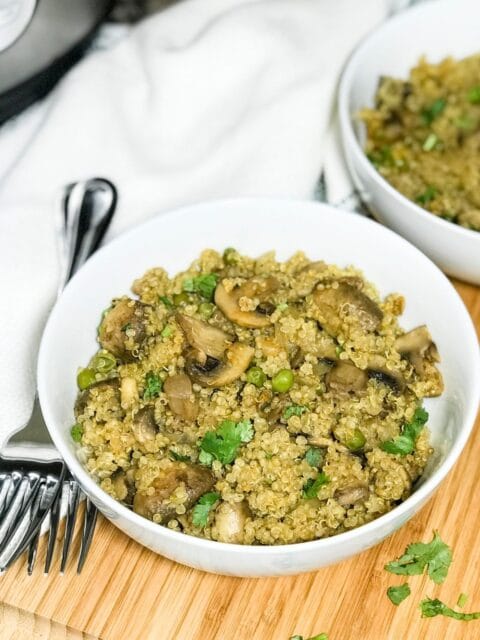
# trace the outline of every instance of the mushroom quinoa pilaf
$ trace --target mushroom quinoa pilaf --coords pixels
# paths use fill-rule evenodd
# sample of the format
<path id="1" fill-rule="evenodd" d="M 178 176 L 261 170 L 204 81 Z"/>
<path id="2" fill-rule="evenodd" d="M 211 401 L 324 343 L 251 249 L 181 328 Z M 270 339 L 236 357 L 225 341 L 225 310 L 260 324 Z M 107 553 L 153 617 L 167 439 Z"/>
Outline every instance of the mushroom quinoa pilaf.
<path id="1" fill-rule="evenodd" d="M 76 423 L 71 431 L 83 464 L 106 492 L 144 517 L 177 531 L 223 542 L 264 545 L 294 543 L 330 536 L 359 526 L 387 512 L 409 496 L 432 451 L 425 425 L 428 415 L 421 405 L 422 398 L 440 395 L 444 386 L 436 364 L 440 357 L 425 325 L 405 333 L 396 321 L 404 307 L 404 297 L 394 292 L 381 301 L 375 288 L 354 267 L 342 268 L 296 254 L 285 262 L 277 262 L 273 252 L 252 260 L 229 248 L 222 254 L 206 249 L 187 271 L 170 278 L 162 268 L 153 268 L 132 284 L 136 298 L 118 297 L 104 313 L 98 329 L 99 350 L 76 378 L 80 389 L 75 407 Z"/>
<path id="2" fill-rule="evenodd" d="M 435 215 L 471 230 L 480 231 L 480 54 L 458 61 L 448 58 L 437 64 L 429 64 L 424 58 L 412 69 L 408 81 L 387 77 L 381 79 L 377 93 L 375 109 L 366 109 L 360 114 L 367 127 L 366 153 L 383 177 L 404 195 Z"/>

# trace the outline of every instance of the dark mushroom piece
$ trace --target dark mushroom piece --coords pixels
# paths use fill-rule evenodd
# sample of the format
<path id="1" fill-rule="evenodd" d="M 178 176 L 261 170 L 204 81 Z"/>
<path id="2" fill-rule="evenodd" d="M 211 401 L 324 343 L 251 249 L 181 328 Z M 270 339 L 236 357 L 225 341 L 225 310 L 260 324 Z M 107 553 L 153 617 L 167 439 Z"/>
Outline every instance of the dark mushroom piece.
<path id="1" fill-rule="evenodd" d="M 183 314 L 177 313 L 175 317 L 183 332 L 188 343 L 200 354 L 204 354 L 213 358 L 218 359 L 222 358 L 227 348 L 232 342 L 232 338 L 227 334 L 221 330 L 205 322 Z"/>
<path id="2" fill-rule="evenodd" d="M 384 358 L 378 356 L 372 358 L 369 363 L 367 368 L 368 376 L 390 387 L 397 395 L 403 392 L 407 386 L 404 377 L 400 372 L 386 368 Z"/>
<path id="3" fill-rule="evenodd" d="M 267 313 L 274 308 L 266 306 L 266 300 L 268 296 L 279 288 L 279 282 L 273 277 L 263 278 L 255 277 L 250 279 L 242 285 L 229 292 L 226 290 L 222 283 L 218 284 L 215 291 L 215 303 L 228 319 L 237 325 L 248 328 L 262 328 L 270 325 L 270 320 Z M 253 298 L 257 298 L 261 303 L 257 309 L 250 311 L 244 311 L 239 307 L 239 302 L 241 297 Z"/>
<path id="4" fill-rule="evenodd" d="M 355 505 L 368 499 L 369 495 L 369 490 L 368 486 L 362 483 L 356 483 L 335 490 L 333 498 L 337 500 L 339 504 L 346 507 L 347 506 Z"/>
<path id="5" fill-rule="evenodd" d="M 193 506 L 202 495 L 212 489 L 215 483 L 215 478 L 208 468 L 198 465 L 179 462 L 174 462 L 171 466 L 164 470 L 153 481 L 151 486 L 154 490 L 152 495 L 142 492 L 136 492 L 133 503 L 133 510 L 140 515 L 152 520 L 154 515 L 160 516 L 160 522 L 165 523 L 177 515 L 175 505 L 168 504 L 169 499 L 177 488 L 183 483 L 187 494 L 187 499 L 183 504 L 187 510 Z"/>
<path id="6" fill-rule="evenodd" d="M 154 415 L 154 408 L 150 405 L 139 410 L 134 416 L 132 424 L 132 431 L 137 441 L 141 444 L 145 444 L 154 440 L 158 430 Z"/>
<path id="7" fill-rule="evenodd" d="M 124 362 L 133 361 L 135 358 L 134 351 L 139 349 L 146 337 L 146 312 L 149 307 L 142 302 L 126 298 L 122 298 L 116 302 L 112 308 L 107 311 L 100 325 L 98 333 L 98 338 L 102 347 Z"/>
<path id="8" fill-rule="evenodd" d="M 254 354 L 254 349 L 246 344 L 236 342 L 227 349 L 223 360 L 218 360 L 213 358 L 209 358 L 203 363 L 197 361 L 192 357 L 194 354 L 187 355 L 186 370 L 191 380 L 203 386 L 217 388 L 229 384 L 238 378 L 245 372 L 253 358 Z"/>
<path id="9" fill-rule="evenodd" d="M 192 422 L 196 419 L 199 410 L 198 403 L 193 392 L 191 380 L 186 374 L 179 374 L 168 377 L 165 381 L 163 389 L 167 397 L 169 406 L 172 412 L 184 420 Z"/>
<path id="10" fill-rule="evenodd" d="M 215 512 L 215 518 L 214 525 L 216 529 L 216 539 L 221 542 L 232 543 L 242 543 L 245 523 L 247 518 L 251 516 L 250 510 L 245 500 L 239 503 L 222 502 L 217 508 Z"/>
<path id="11" fill-rule="evenodd" d="M 426 326 L 422 325 L 412 330 L 397 338 L 395 342 L 395 347 L 401 356 L 409 360 L 418 376 L 422 376 L 424 372 L 424 365 L 425 359 L 435 363 L 440 361 L 438 351 Z"/>
<path id="12" fill-rule="evenodd" d="M 104 380 L 93 383 L 86 389 L 80 392 L 77 397 L 74 408 L 75 417 L 77 417 L 83 414 L 91 397 L 92 390 L 105 391 L 103 390 L 111 389 L 115 399 L 118 400 L 118 404 L 120 405 L 120 383 L 118 378 L 114 378 L 112 379 Z"/>
<path id="13" fill-rule="evenodd" d="M 347 314 L 355 317 L 364 331 L 373 331 L 378 328 L 383 318 L 383 313 L 377 303 L 356 287 L 346 282 L 339 282 L 334 286 L 318 288 L 313 292 L 313 299 L 319 310 L 319 319 L 322 325 L 329 333 L 336 335 L 341 331 L 342 319 Z"/>
<path id="14" fill-rule="evenodd" d="M 325 380 L 328 389 L 339 394 L 358 393 L 362 392 L 366 389 L 368 381 L 368 376 L 366 372 L 360 369 L 350 362 L 346 361 L 338 361 L 326 375 Z"/>

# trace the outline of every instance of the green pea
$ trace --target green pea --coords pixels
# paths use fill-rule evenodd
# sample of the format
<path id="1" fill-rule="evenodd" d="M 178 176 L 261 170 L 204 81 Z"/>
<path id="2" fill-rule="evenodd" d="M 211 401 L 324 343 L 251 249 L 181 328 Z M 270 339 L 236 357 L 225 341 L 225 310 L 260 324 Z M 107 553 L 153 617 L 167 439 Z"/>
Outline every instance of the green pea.
<path id="1" fill-rule="evenodd" d="M 289 369 L 282 369 L 273 377 L 272 382 L 272 387 L 273 391 L 280 393 L 284 393 L 288 391 L 292 386 L 294 382 L 294 376 L 293 372 Z"/>
<path id="2" fill-rule="evenodd" d="M 85 368 L 80 370 L 77 376 L 77 384 L 80 390 L 84 390 L 93 384 L 96 380 L 96 375 L 95 371 L 91 368 Z"/>
<path id="3" fill-rule="evenodd" d="M 202 302 L 199 306 L 198 310 L 201 316 L 205 319 L 209 319 L 213 314 L 215 309 L 215 305 L 212 303 L 206 302 Z"/>
<path id="4" fill-rule="evenodd" d="M 188 304 L 189 303 L 191 299 L 188 293 L 186 292 L 181 292 L 183 293 L 175 294 L 173 296 L 173 302 L 175 306 L 179 306 Z"/>
<path id="5" fill-rule="evenodd" d="M 116 365 L 116 360 L 114 356 L 107 351 L 104 350 L 97 353 L 92 359 L 90 364 L 91 368 L 101 374 L 105 374 L 111 371 Z"/>
<path id="6" fill-rule="evenodd" d="M 266 379 L 266 375 L 260 367 L 254 366 L 249 369 L 246 374 L 247 382 L 252 384 L 259 388 L 263 385 Z"/>
<path id="7" fill-rule="evenodd" d="M 350 437 L 347 438 L 345 444 L 349 450 L 353 451 L 357 451 L 363 448 L 366 442 L 366 439 L 363 433 L 359 429 L 355 429 Z"/>
<path id="8" fill-rule="evenodd" d="M 223 254 L 223 260 L 225 264 L 229 265 L 233 265 L 237 263 L 239 258 L 239 254 L 238 253 L 234 248 L 230 247 L 226 248 Z"/>
<path id="9" fill-rule="evenodd" d="M 81 440 L 83 435 L 83 428 L 81 425 L 77 423 L 72 426 L 71 431 L 71 436 L 74 441 L 78 443 L 82 441 Z"/>

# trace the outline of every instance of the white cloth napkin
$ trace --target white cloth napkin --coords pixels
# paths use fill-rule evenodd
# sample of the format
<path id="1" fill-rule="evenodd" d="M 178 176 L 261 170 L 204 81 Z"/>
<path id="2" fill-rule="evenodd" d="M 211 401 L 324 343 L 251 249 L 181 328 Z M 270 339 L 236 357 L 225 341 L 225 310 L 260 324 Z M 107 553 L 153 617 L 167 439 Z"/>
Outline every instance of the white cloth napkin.
<path id="1" fill-rule="evenodd" d="M 119 204 L 109 238 L 157 213 L 187 203 L 226 196 L 265 196 L 311 198 L 323 166 L 331 122 L 336 84 L 346 58 L 358 40 L 392 10 L 392 0 L 195 0 L 187 0 L 144 21 L 109 50 L 92 53 L 70 72 L 47 99 L 0 130 L 0 271 L 2 278 L 0 348 L 0 446 L 29 420 L 35 391 L 35 366 L 39 339 L 48 313 L 54 301 L 59 271 L 55 231 L 56 199 L 60 188 L 70 182 L 94 176 L 108 177 L 119 187 Z M 339 161 L 332 159 L 331 166 L 339 165 L 337 194 L 350 187 Z M 329 156 L 339 155 L 335 143 L 328 143 Z"/>

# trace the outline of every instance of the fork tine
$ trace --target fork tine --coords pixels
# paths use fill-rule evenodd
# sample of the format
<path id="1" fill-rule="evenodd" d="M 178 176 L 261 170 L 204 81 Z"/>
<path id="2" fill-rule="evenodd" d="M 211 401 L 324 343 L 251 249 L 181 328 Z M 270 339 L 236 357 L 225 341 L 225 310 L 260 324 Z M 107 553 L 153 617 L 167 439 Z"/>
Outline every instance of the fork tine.
<path id="1" fill-rule="evenodd" d="M 28 550 L 28 560 L 27 571 L 29 576 L 32 575 L 37 555 L 38 546 L 40 535 L 41 527 L 39 526 L 36 533 L 32 539 L 29 545 Z"/>
<path id="2" fill-rule="evenodd" d="M 4 480 L 2 484 L 2 493 L 3 499 L 0 505 L 0 517 L 2 517 L 7 511 L 13 497 L 24 475 L 17 471 L 12 472 L 14 473 L 8 473 L 4 474 Z"/>
<path id="3" fill-rule="evenodd" d="M 69 493 L 68 498 L 67 515 L 64 539 L 60 569 L 60 573 L 63 574 L 66 566 L 75 526 L 80 494 L 80 487 L 74 479 L 70 479 L 68 483 L 68 489 Z"/>
<path id="4" fill-rule="evenodd" d="M 40 482 L 40 476 L 31 474 L 23 477 L 17 487 L 17 489 L 10 500 L 6 511 L 3 515 L 3 521 L 0 525 L 0 554 L 2 554 L 15 530 L 16 523 L 21 521 L 35 496 Z"/>
<path id="5" fill-rule="evenodd" d="M 50 525 L 48 535 L 47 551 L 44 568 L 44 574 L 47 575 L 50 569 L 53 557 L 58 529 L 59 524 L 63 490 L 63 479 L 62 479 L 60 488 L 52 504 L 50 511 Z"/>
<path id="6" fill-rule="evenodd" d="M 77 568 L 77 574 L 80 574 L 82 570 L 91 545 L 96 525 L 98 510 L 87 496 L 84 516 L 83 529 L 81 542 L 81 546 Z"/>

